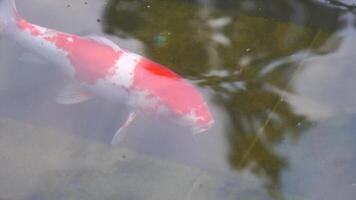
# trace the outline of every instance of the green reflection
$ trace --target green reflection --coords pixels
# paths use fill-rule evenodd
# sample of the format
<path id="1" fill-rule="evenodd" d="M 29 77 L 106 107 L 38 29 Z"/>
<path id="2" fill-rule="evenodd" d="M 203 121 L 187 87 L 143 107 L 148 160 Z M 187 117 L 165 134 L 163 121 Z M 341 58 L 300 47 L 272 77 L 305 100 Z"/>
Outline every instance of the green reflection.
<path id="1" fill-rule="evenodd" d="M 144 42 L 149 58 L 170 67 L 184 77 L 196 81 L 202 87 L 209 88 L 213 94 L 213 101 L 225 110 L 229 117 L 228 127 L 225 131 L 229 145 L 228 161 L 235 170 L 248 169 L 265 180 L 268 191 L 276 197 L 283 198 L 280 192 L 282 171 L 288 167 L 288 159 L 277 152 L 275 148 L 282 140 L 287 139 L 298 140 L 303 129 L 307 128 L 311 123 L 303 116 L 296 114 L 288 103 L 283 100 L 280 94 L 270 88 L 276 88 L 293 92 L 288 85 L 298 67 L 298 60 L 286 62 L 265 73 L 266 65 L 297 52 L 303 52 L 303 50 L 318 48 L 331 35 L 310 26 L 304 26 L 299 23 L 289 23 L 270 17 L 253 16 L 239 13 L 238 8 L 242 5 L 231 3 L 226 10 L 219 8 L 220 4 L 213 1 L 217 7 L 199 7 L 196 1 L 160 0 L 143 1 L 137 0 L 111 0 L 105 13 L 104 24 L 105 32 L 113 34 L 127 34 Z M 293 12 L 283 14 L 285 19 L 294 16 Z M 287 11 L 294 7 L 287 7 Z M 235 7 L 236 11 L 232 12 Z"/>

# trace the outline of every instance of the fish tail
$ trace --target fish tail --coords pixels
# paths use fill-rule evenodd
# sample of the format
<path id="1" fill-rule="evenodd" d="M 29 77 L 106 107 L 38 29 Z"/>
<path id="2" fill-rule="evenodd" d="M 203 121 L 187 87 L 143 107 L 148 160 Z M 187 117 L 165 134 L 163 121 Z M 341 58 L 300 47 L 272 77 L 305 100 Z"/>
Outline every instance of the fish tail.
<path id="1" fill-rule="evenodd" d="M 10 25 L 15 23 L 16 21 L 17 11 L 15 3 L 15 0 L 0 0 L 0 34 L 6 32 L 7 29 Z"/>

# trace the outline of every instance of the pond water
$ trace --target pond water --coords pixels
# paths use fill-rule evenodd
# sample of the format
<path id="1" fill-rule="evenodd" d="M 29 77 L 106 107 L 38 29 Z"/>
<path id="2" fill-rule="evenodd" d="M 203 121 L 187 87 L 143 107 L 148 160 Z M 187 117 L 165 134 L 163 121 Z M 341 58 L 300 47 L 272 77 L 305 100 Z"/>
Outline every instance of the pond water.
<path id="1" fill-rule="evenodd" d="M 214 125 L 205 135 L 194 135 L 175 125 L 146 117 L 139 118 L 129 127 L 129 133 L 121 144 L 110 146 L 110 140 L 117 129 L 127 118 L 129 110 L 125 105 L 117 104 L 98 98 L 81 104 L 69 105 L 58 105 L 55 101 L 56 96 L 69 80 L 56 67 L 6 37 L 0 37 L 0 185 L 0 199 L 215 199 L 295 199 L 332 200 L 336 199 L 353 200 L 356 195 L 356 59 L 356 1 L 288 0 L 224 0 L 111 0 L 107 1 L 81 0 L 52 1 L 47 0 L 16 1 L 20 14 L 33 23 L 74 34 L 85 35 L 94 34 L 103 35 L 126 49 L 146 56 L 170 68 L 197 86 L 207 100 L 216 121 Z"/>

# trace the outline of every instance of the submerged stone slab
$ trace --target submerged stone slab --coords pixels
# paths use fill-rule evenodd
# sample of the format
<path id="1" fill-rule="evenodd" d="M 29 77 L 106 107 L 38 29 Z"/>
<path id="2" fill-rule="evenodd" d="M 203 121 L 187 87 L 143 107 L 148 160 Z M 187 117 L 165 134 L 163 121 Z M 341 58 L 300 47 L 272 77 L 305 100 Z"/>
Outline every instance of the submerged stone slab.
<path id="1" fill-rule="evenodd" d="M 78 200 L 103 199 L 150 199 L 154 200 L 165 199 L 176 200 L 187 199 L 216 199 L 216 191 L 222 181 L 213 177 L 201 170 L 169 161 L 159 159 L 144 155 L 119 147 L 114 147 L 66 134 L 56 130 L 34 126 L 6 118 L 0 118 L 0 198 L 11 199 L 74 199 Z"/>

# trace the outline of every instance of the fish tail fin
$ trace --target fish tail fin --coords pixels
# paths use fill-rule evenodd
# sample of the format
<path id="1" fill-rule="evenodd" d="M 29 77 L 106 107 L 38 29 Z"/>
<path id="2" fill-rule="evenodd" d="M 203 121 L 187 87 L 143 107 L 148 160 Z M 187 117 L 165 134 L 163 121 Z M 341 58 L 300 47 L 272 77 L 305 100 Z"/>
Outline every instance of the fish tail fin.
<path id="1" fill-rule="evenodd" d="M 14 24 L 16 20 L 17 12 L 15 1 L 16 0 L 0 0 L 0 34 L 7 30 L 7 28 L 10 24 Z"/>

